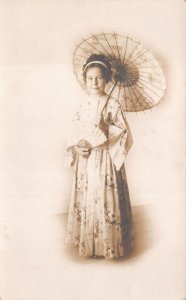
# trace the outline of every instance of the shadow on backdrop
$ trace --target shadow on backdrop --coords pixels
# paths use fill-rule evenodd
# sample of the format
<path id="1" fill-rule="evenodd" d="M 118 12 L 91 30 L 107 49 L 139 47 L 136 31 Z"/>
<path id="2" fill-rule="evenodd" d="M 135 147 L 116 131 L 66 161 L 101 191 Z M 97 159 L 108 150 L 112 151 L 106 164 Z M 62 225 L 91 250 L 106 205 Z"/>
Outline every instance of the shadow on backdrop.
<path id="1" fill-rule="evenodd" d="M 64 244 L 65 233 L 67 221 L 67 214 L 60 215 L 60 219 L 62 220 L 64 230 L 63 247 L 63 251 L 64 255 L 68 257 L 69 259 L 82 264 L 93 263 L 101 261 L 112 263 L 130 263 L 137 260 L 153 247 L 155 233 L 153 227 L 153 218 L 151 210 L 151 205 L 137 205 L 132 207 L 133 217 L 134 241 L 133 249 L 129 255 L 119 258 L 111 260 L 107 260 L 102 257 L 98 258 L 90 257 L 80 257 L 78 253 L 78 246 L 69 246 Z"/>

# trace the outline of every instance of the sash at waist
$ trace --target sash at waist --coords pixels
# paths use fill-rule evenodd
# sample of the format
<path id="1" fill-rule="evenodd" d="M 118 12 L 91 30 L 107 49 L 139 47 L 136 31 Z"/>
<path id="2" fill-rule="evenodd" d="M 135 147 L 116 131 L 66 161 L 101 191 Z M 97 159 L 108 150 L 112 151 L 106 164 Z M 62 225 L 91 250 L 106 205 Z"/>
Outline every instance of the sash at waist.
<path id="1" fill-rule="evenodd" d="M 91 151 L 104 150 L 109 150 L 108 145 L 109 144 L 103 144 L 105 145 L 101 145 L 91 149 Z"/>

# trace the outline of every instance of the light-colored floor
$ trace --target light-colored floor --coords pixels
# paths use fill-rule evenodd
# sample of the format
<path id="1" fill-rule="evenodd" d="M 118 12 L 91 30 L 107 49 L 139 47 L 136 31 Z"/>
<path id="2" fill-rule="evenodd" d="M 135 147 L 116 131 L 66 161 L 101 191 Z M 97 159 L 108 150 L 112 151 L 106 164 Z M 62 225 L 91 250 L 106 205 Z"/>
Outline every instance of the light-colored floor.
<path id="1" fill-rule="evenodd" d="M 184 255 L 183 247 L 181 239 L 171 234 L 171 232 L 162 232 L 162 228 L 167 228 L 164 224 L 160 216 L 157 219 L 156 212 L 156 208 L 151 205 L 144 205 L 142 206 L 133 206 L 134 227 L 135 235 L 135 247 L 133 252 L 127 259 L 123 259 L 108 261 L 104 259 L 86 258 L 79 257 L 77 253 L 77 248 L 69 249 L 64 246 L 65 227 L 67 220 L 67 215 L 38 216 L 25 216 L 0 218 L 1 246 L 0 257 L 1 261 L 0 300 L 87 300 L 91 299 L 100 300 L 184 300 L 184 273 L 183 269 Z"/>

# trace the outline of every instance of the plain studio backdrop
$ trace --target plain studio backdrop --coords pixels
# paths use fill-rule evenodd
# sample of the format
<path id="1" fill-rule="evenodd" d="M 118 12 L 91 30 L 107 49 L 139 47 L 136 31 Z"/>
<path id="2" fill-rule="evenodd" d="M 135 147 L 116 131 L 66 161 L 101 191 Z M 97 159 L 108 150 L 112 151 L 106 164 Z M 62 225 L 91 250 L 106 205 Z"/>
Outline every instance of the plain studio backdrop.
<path id="1" fill-rule="evenodd" d="M 185 112 L 184 93 L 185 35 L 185 2 L 174 0 L 123 1 L 119 0 L 76 1 L 42 0 L 18 1 L 0 0 L 0 70 L 1 82 L 0 86 L 1 106 L 0 112 L 1 132 L 1 170 L 0 174 L 1 184 L 1 233 L 8 235 L 10 248 L 21 248 L 19 236 L 16 240 L 14 233 L 28 227 L 31 233 L 31 226 L 36 224 L 39 231 L 39 219 L 68 212 L 72 175 L 72 170 L 63 168 L 66 143 L 71 116 L 84 94 L 74 76 L 72 62 L 73 52 L 77 44 L 92 33 L 119 33 L 139 41 L 147 48 L 151 49 L 161 64 L 166 77 L 167 91 L 160 104 L 151 111 L 137 113 L 127 113 L 127 117 L 133 136 L 134 144 L 126 160 L 126 168 L 132 205 L 149 205 L 156 216 L 158 232 L 165 236 L 164 249 L 167 249 L 167 266 L 174 260 L 178 262 L 171 270 L 171 281 L 166 280 L 166 271 L 162 271 L 162 280 L 167 281 L 159 297 L 154 298 L 153 293 L 146 294 L 141 291 L 142 295 L 125 298 L 130 299 L 165 299 L 181 300 L 184 296 L 184 276 L 182 255 L 184 251 L 184 190 L 184 150 L 185 140 L 184 117 Z M 31 290 L 26 299 L 20 294 L 9 298 L 8 283 L 2 280 L 7 296 L 1 300 L 35 300 L 62 299 L 58 294 L 53 298 L 31 296 Z M 6 251 L 6 240 L 2 239 L 1 252 Z M 173 243 L 178 243 L 174 253 L 169 252 Z M 169 295 L 169 283 L 175 285 Z M 38 291 L 45 288 L 41 286 L 37 286 Z M 7 270 L 6 279 L 10 275 Z"/>

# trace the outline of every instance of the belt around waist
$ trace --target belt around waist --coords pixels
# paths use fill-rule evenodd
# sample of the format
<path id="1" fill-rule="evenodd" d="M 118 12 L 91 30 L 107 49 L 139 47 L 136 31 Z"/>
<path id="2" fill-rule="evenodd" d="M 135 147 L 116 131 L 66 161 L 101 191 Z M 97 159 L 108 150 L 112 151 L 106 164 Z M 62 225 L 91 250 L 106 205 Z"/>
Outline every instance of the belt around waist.
<path id="1" fill-rule="evenodd" d="M 104 146 L 99 146 L 91 149 L 91 151 L 104 150 L 109 150 L 108 145 L 102 145 Z"/>

